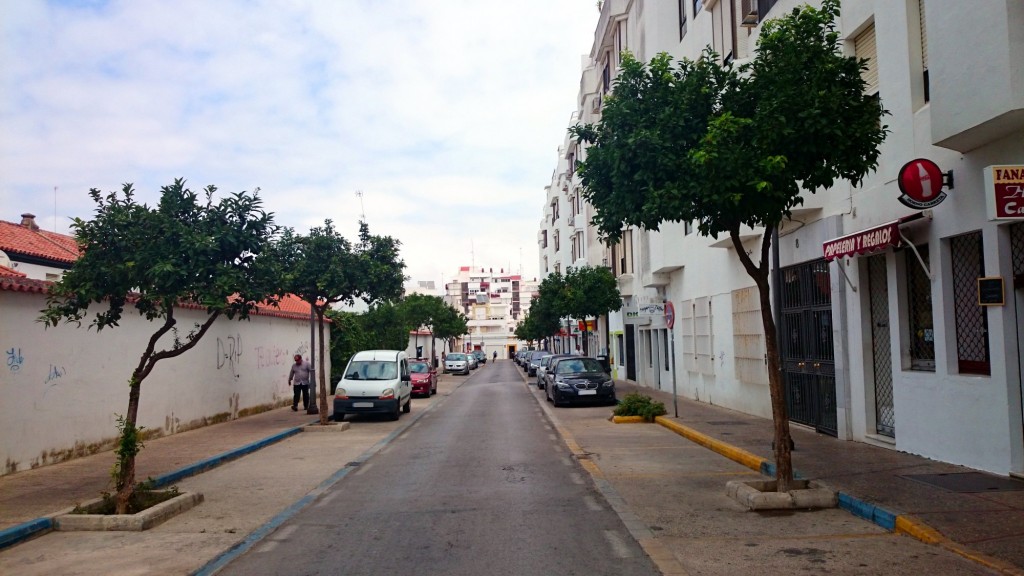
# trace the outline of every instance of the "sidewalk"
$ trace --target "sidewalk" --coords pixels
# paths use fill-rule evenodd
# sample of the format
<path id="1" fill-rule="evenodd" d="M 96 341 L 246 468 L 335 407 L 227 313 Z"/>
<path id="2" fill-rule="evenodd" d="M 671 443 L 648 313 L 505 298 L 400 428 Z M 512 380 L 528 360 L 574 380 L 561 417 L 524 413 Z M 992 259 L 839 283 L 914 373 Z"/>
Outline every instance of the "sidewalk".
<path id="1" fill-rule="evenodd" d="M 1024 574 L 1024 481 L 987 474 L 982 472 L 860 442 L 844 441 L 795 425 L 791 427 L 795 446 L 793 457 L 795 473 L 801 478 L 819 481 L 840 493 L 840 507 L 888 530 L 907 534 L 924 542 L 937 545 L 1005 574 Z M 720 451 L 735 460 L 737 449 L 773 463 L 772 443 L 773 429 L 772 421 L 708 404 L 678 399 L 679 416 L 675 419 L 671 393 L 638 386 L 632 382 L 616 381 L 619 399 L 631 392 L 639 392 L 665 404 L 668 414 L 660 419 L 663 426 L 677 428 L 699 441 L 705 438 L 717 440 L 727 447 Z"/>

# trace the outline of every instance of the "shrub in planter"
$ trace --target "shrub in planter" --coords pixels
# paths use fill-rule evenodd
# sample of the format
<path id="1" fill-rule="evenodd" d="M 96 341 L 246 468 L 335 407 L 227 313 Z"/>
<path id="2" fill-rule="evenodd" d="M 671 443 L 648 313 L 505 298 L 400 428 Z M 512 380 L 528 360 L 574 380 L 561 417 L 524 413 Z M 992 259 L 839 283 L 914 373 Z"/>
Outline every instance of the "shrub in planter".
<path id="1" fill-rule="evenodd" d="M 640 416 L 650 423 L 656 417 L 667 413 L 663 402 L 653 401 L 651 397 L 637 393 L 630 393 L 625 396 L 616 407 L 614 411 L 614 416 Z"/>

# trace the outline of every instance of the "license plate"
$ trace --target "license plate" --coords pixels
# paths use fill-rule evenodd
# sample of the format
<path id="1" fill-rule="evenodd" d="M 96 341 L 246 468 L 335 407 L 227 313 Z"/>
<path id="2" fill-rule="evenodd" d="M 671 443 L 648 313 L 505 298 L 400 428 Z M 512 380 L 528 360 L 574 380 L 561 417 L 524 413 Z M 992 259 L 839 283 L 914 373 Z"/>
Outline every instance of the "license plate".
<path id="1" fill-rule="evenodd" d="M 374 406 L 373 402 L 355 402 L 352 404 L 353 408 L 371 408 Z"/>
<path id="2" fill-rule="evenodd" d="M 582 396 L 587 395 L 595 395 L 597 394 L 597 390 L 591 390 L 587 389 L 589 390 L 580 390 L 578 391 L 578 395 Z"/>

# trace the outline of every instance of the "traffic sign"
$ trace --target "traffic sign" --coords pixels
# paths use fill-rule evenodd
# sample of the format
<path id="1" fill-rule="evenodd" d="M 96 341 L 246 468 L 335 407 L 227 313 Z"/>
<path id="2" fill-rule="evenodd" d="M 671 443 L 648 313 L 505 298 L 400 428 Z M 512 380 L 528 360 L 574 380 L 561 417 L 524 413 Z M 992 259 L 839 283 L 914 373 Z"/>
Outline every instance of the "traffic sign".
<path id="1" fill-rule="evenodd" d="M 672 329 L 674 325 L 675 314 L 674 305 L 670 301 L 666 301 L 665 306 L 665 320 L 667 328 Z"/>

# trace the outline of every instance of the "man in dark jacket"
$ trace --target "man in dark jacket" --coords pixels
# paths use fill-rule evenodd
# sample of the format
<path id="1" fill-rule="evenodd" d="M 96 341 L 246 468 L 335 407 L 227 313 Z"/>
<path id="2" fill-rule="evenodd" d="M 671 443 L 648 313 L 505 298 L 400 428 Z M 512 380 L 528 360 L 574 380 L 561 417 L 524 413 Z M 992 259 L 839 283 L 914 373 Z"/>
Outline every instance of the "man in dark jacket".
<path id="1" fill-rule="evenodd" d="M 288 382 L 289 386 L 293 386 L 293 399 L 292 410 L 297 411 L 298 402 L 301 394 L 304 410 L 308 410 L 309 400 L 309 384 L 313 369 L 310 363 L 303 360 L 301 355 L 297 354 L 294 357 L 295 362 L 292 366 L 288 378 Z"/>

